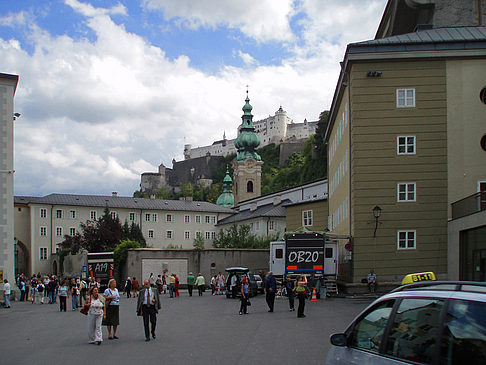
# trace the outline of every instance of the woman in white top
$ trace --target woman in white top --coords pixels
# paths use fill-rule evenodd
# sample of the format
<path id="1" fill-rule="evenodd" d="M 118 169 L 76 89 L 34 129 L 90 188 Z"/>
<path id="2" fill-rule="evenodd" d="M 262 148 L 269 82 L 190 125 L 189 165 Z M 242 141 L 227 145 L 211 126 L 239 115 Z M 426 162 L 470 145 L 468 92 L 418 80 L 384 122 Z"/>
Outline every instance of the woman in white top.
<path id="1" fill-rule="evenodd" d="M 85 306 L 89 306 L 88 317 L 88 335 L 90 344 L 95 344 L 100 345 L 102 341 L 102 331 L 101 327 L 102 319 L 106 318 L 105 305 L 105 298 L 99 294 L 99 289 L 95 287 L 91 289 L 91 294 L 89 298 L 85 303 Z"/>
<path id="2" fill-rule="evenodd" d="M 120 296 L 117 288 L 116 287 L 116 281 L 112 278 L 108 283 L 108 287 L 103 294 L 106 300 L 110 300 L 106 310 L 106 317 L 103 321 L 102 325 L 107 326 L 108 330 L 108 340 L 118 339 L 117 334 L 117 328 L 119 324 L 119 314 Z M 113 337 L 112 334 L 112 326 L 113 328 Z"/>

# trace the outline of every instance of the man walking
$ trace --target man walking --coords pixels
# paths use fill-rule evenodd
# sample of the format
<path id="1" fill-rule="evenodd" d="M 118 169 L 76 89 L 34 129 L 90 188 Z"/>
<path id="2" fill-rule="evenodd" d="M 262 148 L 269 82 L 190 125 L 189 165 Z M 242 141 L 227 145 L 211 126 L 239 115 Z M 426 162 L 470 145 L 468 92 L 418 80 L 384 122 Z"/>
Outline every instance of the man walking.
<path id="1" fill-rule="evenodd" d="M 156 325 L 156 315 L 161 307 L 158 291 L 153 288 L 151 288 L 149 280 L 144 280 L 144 285 L 143 289 L 139 292 L 137 304 L 137 316 L 143 316 L 143 320 L 145 333 L 145 341 L 150 341 L 150 333 L 152 334 L 152 338 L 155 339 L 156 337 L 155 331 Z M 151 331 L 149 331 L 149 319 L 151 326 Z"/>
<path id="2" fill-rule="evenodd" d="M 5 308 L 10 308 L 10 300 L 11 288 L 9 283 L 7 279 L 4 279 L 4 292 L 5 304 Z"/>
<path id="3" fill-rule="evenodd" d="M 188 276 L 187 274 L 187 283 L 189 295 L 190 296 L 192 297 L 193 288 L 195 280 L 195 278 L 192 272 L 189 272 Z"/>
<path id="4" fill-rule="evenodd" d="M 269 309 L 268 313 L 269 312 L 273 312 L 274 310 L 275 295 L 277 290 L 277 285 L 275 277 L 274 277 L 272 272 L 269 272 L 266 279 L 265 283 L 266 297 L 266 301 L 268 305 Z"/>

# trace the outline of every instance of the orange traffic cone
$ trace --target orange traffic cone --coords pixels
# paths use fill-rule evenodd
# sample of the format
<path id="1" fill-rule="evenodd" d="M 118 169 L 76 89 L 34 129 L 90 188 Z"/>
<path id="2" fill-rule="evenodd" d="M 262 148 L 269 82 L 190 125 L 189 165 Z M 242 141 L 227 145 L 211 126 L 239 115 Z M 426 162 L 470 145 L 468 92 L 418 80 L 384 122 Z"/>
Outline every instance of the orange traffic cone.
<path id="1" fill-rule="evenodd" d="M 311 302 L 317 302 L 317 299 L 316 292 L 315 288 L 313 288 L 313 292 Z"/>

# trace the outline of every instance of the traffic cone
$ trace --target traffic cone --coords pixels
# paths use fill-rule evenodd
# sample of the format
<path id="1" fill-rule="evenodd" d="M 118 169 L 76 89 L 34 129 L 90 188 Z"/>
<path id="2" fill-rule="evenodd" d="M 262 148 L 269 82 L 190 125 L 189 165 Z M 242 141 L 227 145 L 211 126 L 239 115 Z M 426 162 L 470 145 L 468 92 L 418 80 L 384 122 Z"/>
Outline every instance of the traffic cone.
<path id="1" fill-rule="evenodd" d="M 317 302 L 317 299 L 316 292 L 315 288 L 313 288 L 313 292 L 311 302 Z"/>

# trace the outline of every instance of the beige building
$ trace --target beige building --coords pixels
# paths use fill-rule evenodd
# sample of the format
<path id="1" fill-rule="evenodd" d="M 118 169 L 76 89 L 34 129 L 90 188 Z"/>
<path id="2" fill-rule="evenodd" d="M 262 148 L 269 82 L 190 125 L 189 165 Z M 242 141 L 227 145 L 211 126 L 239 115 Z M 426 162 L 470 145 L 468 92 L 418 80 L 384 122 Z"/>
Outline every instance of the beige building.
<path id="1" fill-rule="evenodd" d="M 328 226 L 332 233 L 349 237 L 340 241 L 340 280 L 358 283 L 373 267 L 382 281 L 399 281 L 409 272 L 434 271 L 439 278 L 447 278 L 448 268 L 447 254 L 453 245 L 457 255 L 449 267 L 455 266 L 459 272 L 459 242 L 448 242 L 448 220 L 452 219 L 451 203 L 477 192 L 486 178 L 486 146 L 482 141 L 486 132 L 484 121 L 486 113 L 486 28 L 481 26 L 465 27 L 454 27 L 435 29 L 433 21 L 441 17 L 442 6 L 427 6 L 428 17 L 421 13 L 419 1 L 406 2 L 417 3 L 417 9 L 409 12 L 403 9 L 405 3 L 390 0 L 375 40 L 348 45 L 332 104 L 326 136 L 328 143 L 329 209 Z M 406 32 L 414 21 L 431 21 L 427 26 L 418 26 L 415 32 L 402 34 L 404 19 L 408 19 Z M 352 252 L 346 252 L 343 245 L 352 242 Z"/>
<path id="2" fill-rule="evenodd" d="M 14 215 L 13 206 L 14 184 L 14 121 L 16 117 L 14 114 L 14 96 L 18 82 L 18 75 L 0 74 L 0 291 L 3 299 L 3 280 L 7 278 L 10 282 L 14 282 L 14 262 L 15 258 L 14 251 Z"/>
<path id="3" fill-rule="evenodd" d="M 216 235 L 216 225 L 219 220 L 233 213 L 231 209 L 205 202 L 178 200 L 180 201 L 121 197 L 115 194 L 108 196 L 57 194 L 51 194 L 43 197 L 15 197 L 15 234 L 19 245 L 22 249 L 20 262 L 24 263 L 23 272 L 28 273 L 56 273 L 58 269 L 57 252 L 65 235 L 73 235 L 79 230 L 80 223 L 97 219 L 103 215 L 106 206 L 109 210 L 111 215 L 118 218 L 123 225 L 125 222 L 138 224 L 141 228 L 148 247 L 159 248 L 175 247 L 188 249 L 192 249 L 195 237 L 199 235 L 205 238 L 205 247 L 212 247 L 212 241 Z"/>
<path id="4" fill-rule="evenodd" d="M 305 228 L 312 231 L 324 231 L 328 223 L 328 203 L 327 198 L 315 198 L 308 201 L 304 201 L 284 204 L 286 211 L 286 230 L 291 232 L 301 228 Z"/>

